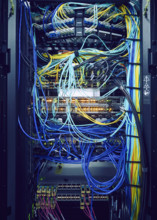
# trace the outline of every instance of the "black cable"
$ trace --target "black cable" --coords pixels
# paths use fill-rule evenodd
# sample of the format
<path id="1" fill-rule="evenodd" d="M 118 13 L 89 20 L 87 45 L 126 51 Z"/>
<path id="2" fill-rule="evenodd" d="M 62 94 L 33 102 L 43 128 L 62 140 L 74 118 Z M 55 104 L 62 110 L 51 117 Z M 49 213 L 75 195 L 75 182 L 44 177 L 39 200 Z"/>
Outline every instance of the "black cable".
<path id="1" fill-rule="evenodd" d="M 120 59 L 116 62 L 111 65 L 108 64 L 109 67 L 108 70 L 104 76 L 103 72 L 93 80 L 91 80 L 95 82 L 97 81 L 100 80 L 98 81 L 103 80 L 103 76 L 104 78 L 109 71 L 110 74 L 115 66 L 116 68 L 116 64 L 117 65 L 121 62 L 126 60 L 127 58 L 126 57 L 121 59 Z M 103 68 L 102 71 L 104 70 Z"/>
<path id="2" fill-rule="evenodd" d="M 111 56 L 107 59 L 110 60 L 111 60 L 115 58 L 119 57 L 119 55 L 115 55 L 109 54 L 111 55 L 107 54 L 109 55 L 100 54 L 95 56 L 91 58 L 90 58 L 87 60 L 86 60 L 78 65 L 74 67 L 74 71 L 75 70 L 86 64 L 90 62 L 92 62 L 101 57 L 104 57 Z"/>
<path id="3" fill-rule="evenodd" d="M 141 126 L 137 111 L 136 110 L 135 106 L 129 94 L 125 88 L 124 87 L 119 80 L 115 79 L 113 81 L 116 86 L 118 86 L 121 91 L 122 91 L 126 98 L 128 102 L 129 103 L 135 118 L 136 125 L 138 132 L 139 139 L 141 151 L 141 155 L 142 173 L 142 188 L 141 203 L 140 216 L 140 220 L 144 220 L 145 216 L 146 203 L 147 199 L 147 195 L 148 189 L 147 191 L 148 177 L 148 164 L 146 154 L 146 148 L 144 142 Z"/>

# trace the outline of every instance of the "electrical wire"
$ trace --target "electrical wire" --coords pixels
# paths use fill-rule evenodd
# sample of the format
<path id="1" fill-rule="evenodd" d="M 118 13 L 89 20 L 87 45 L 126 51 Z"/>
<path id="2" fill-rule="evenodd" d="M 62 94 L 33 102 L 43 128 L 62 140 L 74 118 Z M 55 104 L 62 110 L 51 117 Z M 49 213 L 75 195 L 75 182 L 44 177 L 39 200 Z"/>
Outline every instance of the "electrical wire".
<path id="1" fill-rule="evenodd" d="M 20 89 L 21 59 L 21 39 L 22 19 L 22 14 L 24 9 L 25 22 L 28 34 L 32 43 L 33 49 L 33 64 L 34 80 L 32 88 L 32 99 L 33 120 L 36 133 L 34 137 L 26 133 L 21 124 L 19 116 L 18 118 L 19 126 L 25 135 L 29 138 L 40 143 L 42 149 L 46 151 L 46 155 L 34 155 L 39 161 L 46 160 L 72 164 L 77 163 L 81 164 L 88 183 L 93 193 L 108 195 L 122 187 L 127 178 L 130 184 L 138 185 L 142 181 L 143 186 L 142 191 L 134 189 L 126 190 L 126 193 L 131 200 L 129 207 L 131 219 L 138 219 L 140 214 L 143 218 L 144 212 L 140 211 L 140 207 L 145 207 L 145 198 L 147 183 L 143 184 L 147 177 L 147 168 L 141 129 L 137 112 L 140 111 L 140 92 L 137 90 L 129 90 L 129 94 L 124 88 L 122 84 L 115 80 L 116 86 L 111 88 L 105 94 L 95 98 L 96 102 L 106 100 L 120 88 L 126 98 L 123 107 L 119 109 L 119 112 L 108 119 L 100 121 L 92 117 L 86 113 L 76 97 L 75 103 L 73 103 L 74 92 L 79 88 L 83 97 L 85 96 L 88 101 L 93 99 L 86 94 L 85 86 L 88 82 L 97 84 L 96 91 L 110 86 L 114 78 L 119 79 L 123 74 L 126 78 L 126 86 L 140 88 L 140 66 L 136 65 L 126 64 L 126 60 L 130 63 L 140 63 L 140 43 L 137 41 L 123 40 L 115 47 L 111 48 L 98 36 L 92 33 L 101 25 L 107 28 L 107 24 L 111 23 L 113 27 L 123 29 L 125 21 L 126 29 L 126 38 L 131 39 L 139 39 L 140 35 L 139 20 L 138 16 L 131 16 L 138 14 L 132 4 L 123 5 L 118 8 L 112 4 L 93 4 L 67 2 L 67 3 L 58 5 L 55 9 L 51 10 L 51 6 L 39 9 L 45 13 L 42 17 L 42 27 L 46 36 L 52 39 L 61 36 L 65 33 L 73 33 L 74 30 L 72 26 L 74 20 L 70 19 L 77 9 L 85 9 L 85 14 L 89 14 L 89 19 L 85 20 L 91 25 L 86 29 L 87 36 L 84 40 L 80 49 L 76 51 L 62 51 L 57 54 L 50 54 L 45 50 L 38 47 L 38 36 L 35 31 L 40 27 L 37 23 L 32 23 L 32 16 L 38 16 L 31 13 L 30 6 L 27 1 L 21 1 L 20 8 L 19 44 L 18 88 Z M 115 176 L 109 181 L 101 182 L 93 178 L 89 171 L 90 162 L 97 160 L 104 161 L 110 161 L 115 168 L 116 172 Z M 45 91 L 50 85 L 54 88 L 57 88 L 58 96 L 52 102 L 50 115 L 50 105 L 48 102 Z M 90 38 L 97 38 L 102 44 L 105 49 L 104 51 L 93 48 L 85 48 L 86 43 Z M 57 117 L 60 107 L 60 101 L 66 99 L 65 121 L 60 122 Z M 52 212 L 45 208 L 45 211 L 39 212 L 39 216 L 46 216 L 47 219 L 54 218 L 58 213 Z M 91 124 L 77 124 L 72 114 L 74 113 L 91 122 Z M 95 143 L 102 143 L 104 152 L 95 156 Z M 134 161 L 135 160 L 142 162 L 142 167 L 124 164 L 126 159 Z M 118 147 L 109 143 L 109 140 L 116 140 L 117 134 L 122 138 Z M 126 143 L 122 137 L 125 129 L 127 135 L 139 135 L 139 141 L 134 138 L 126 137 Z M 77 150 L 73 140 L 80 143 L 81 155 Z M 91 210 L 85 210 L 89 217 L 93 220 L 93 215 Z M 27 66 L 29 64 L 29 60 L 22 55 Z M 133 115 L 124 112 L 130 111 L 132 109 Z M 52 140 L 54 145 L 49 145 Z M 54 157 L 53 153 L 57 154 Z M 67 141 L 66 135 L 69 139 Z M 126 171 L 128 176 L 126 177 Z"/>

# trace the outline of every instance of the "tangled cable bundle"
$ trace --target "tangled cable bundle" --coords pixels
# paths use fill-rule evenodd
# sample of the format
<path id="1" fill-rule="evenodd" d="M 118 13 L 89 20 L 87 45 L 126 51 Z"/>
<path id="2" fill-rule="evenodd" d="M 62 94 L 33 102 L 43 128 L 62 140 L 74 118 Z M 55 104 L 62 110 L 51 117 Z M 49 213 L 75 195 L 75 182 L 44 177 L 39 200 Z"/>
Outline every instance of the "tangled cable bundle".
<path id="1" fill-rule="evenodd" d="M 138 136 L 138 132 L 134 114 L 132 114 L 130 104 L 126 97 L 120 107 L 118 112 L 112 112 L 101 121 L 88 113 L 89 109 L 84 108 L 79 98 L 75 97 L 76 91 L 79 91 L 81 97 L 85 97 L 90 102 L 107 102 L 118 91 L 120 87 L 126 88 L 127 92 L 132 100 L 137 112 L 140 112 L 140 90 L 131 88 L 140 88 L 140 65 L 132 65 L 140 63 L 140 38 L 139 19 L 136 11 L 132 4 L 122 5 L 118 7 L 114 4 L 92 4 L 68 2 L 67 3 L 58 5 L 55 9 L 51 10 L 51 6 L 43 8 L 38 6 L 41 11 L 42 16 L 38 18 L 42 23 L 36 21 L 38 16 L 31 12 L 29 4 L 25 1 L 21 1 L 21 8 L 19 32 L 19 62 L 22 56 L 21 49 L 21 40 L 22 16 L 24 15 L 26 26 L 33 48 L 33 69 L 32 73 L 34 78 L 32 89 L 32 109 L 33 119 L 36 135 L 33 137 L 26 133 L 21 124 L 20 117 L 18 118 L 19 124 L 23 132 L 31 139 L 39 143 L 46 153 L 45 155 L 34 155 L 41 161 L 44 159 L 58 163 L 81 164 L 88 184 L 92 192 L 98 194 L 107 195 L 117 190 L 126 182 L 130 184 L 137 185 L 141 184 L 141 164 L 125 163 L 126 161 L 141 161 L 141 152 L 139 139 L 129 137 L 132 136 Z M 86 36 L 79 50 L 73 51 L 64 50 L 56 54 L 52 54 L 38 46 L 38 36 L 35 32 L 43 30 L 46 38 L 53 40 L 63 35 L 74 33 L 74 20 L 73 15 L 80 9 L 85 10 L 85 17 L 84 22 L 86 26 L 85 30 Z M 99 161 L 111 161 L 116 171 L 115 176 L 110 180 L 103 182 L 96 180 L 91 174 L 89 168 L 90 162 Z M 99 37 L 96 33 L 99 28 L 111 28 L 111 25 L 114 30 L 126 30 L 126 39 L 122 38 L 115 47 L 112 47 Z M 129 204 L 131 219 L 138 219 L 140 208 L 141 189 L 126 187 L 126 193 L 131 202 Z M 93 98 L 87 93 L 87 86 L 95 84 L 95 90 L 99 91 L 104 88 L 107 89 L 105 93 Z M 103 51 L 96 48 L 85 48 L 89 39 L 96 39 L 100 41 L 104 49 Z M 57 90 L 58 96 L 50 100 L 45 93 L 46 89 L 50 87 Z M 58 116 L 61 110 L 61 103 L 67 104 L 64 110 L 66 117 L 63 121 Z M 100 154 L 95 154 L 96 145 L 100 143 L 103 150 Z M 18 85 L 20 88 L 20 76 L 21 72 L 19 63 Z M 75 120 L 74 113 L 80 118 L 80 122 Z M 120 79 L 119 84 L 114 83 L 114 79 Z M 84 119 L 85 123 L 81 123 L 81 119 Z M 86 209 L 86 213 L 89 217 L 90 215 Z"/>

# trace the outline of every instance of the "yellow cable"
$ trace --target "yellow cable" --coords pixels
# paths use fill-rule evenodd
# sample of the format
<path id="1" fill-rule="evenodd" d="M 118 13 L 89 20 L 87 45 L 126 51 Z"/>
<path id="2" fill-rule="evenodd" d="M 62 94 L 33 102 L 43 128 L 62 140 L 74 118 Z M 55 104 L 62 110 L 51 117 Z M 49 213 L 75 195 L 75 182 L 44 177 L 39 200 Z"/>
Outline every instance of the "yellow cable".
<path id="1" fill-rule="evenodd" d="M 105 126 L 117 123 L 119 121 L 122 119 L 125 113 L 124 111 L 115 121 L 114 121 L 107 123 L 103 123 L 96 120 L 91 117 L 81 110 L 81 107 L 78 101 L 77 99 L 76 102 L 75 102 L 78 108 L 77 109 L 78 112 L 76 113 L 79 114 L 89 120 L 96 124 L 101 125 L 105 125 Z"/>
<path id="2" fill-rule="evenodd" d="M 151 0 L 147 0 L 144 10 L 144 14 L 143 12 L 144 16 L 146 16 L 146 15 L 150 1 Z"/>

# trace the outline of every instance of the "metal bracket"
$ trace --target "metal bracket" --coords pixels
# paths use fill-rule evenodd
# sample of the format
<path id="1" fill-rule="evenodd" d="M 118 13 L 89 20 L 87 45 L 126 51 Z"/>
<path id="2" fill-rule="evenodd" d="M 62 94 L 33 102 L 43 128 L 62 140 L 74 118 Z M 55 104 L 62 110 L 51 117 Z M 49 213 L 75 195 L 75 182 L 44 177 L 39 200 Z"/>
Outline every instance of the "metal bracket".
<path id="1" fill-rule="evenodd" d="M 0 63 L 0 76 L 4 76 L 8 74 L 10 71 L 10 49 L 6 49 L 5 51 L 0 52 L 0 58 L 1 56 Z"/>
<path id="2" fill-rule="evenodd" d="M 148 49 L 148 72 L 153 75 L 157 75 L 157 59 L 156 61 L 157 57 L 157 51 L 155 50 Z"/>

